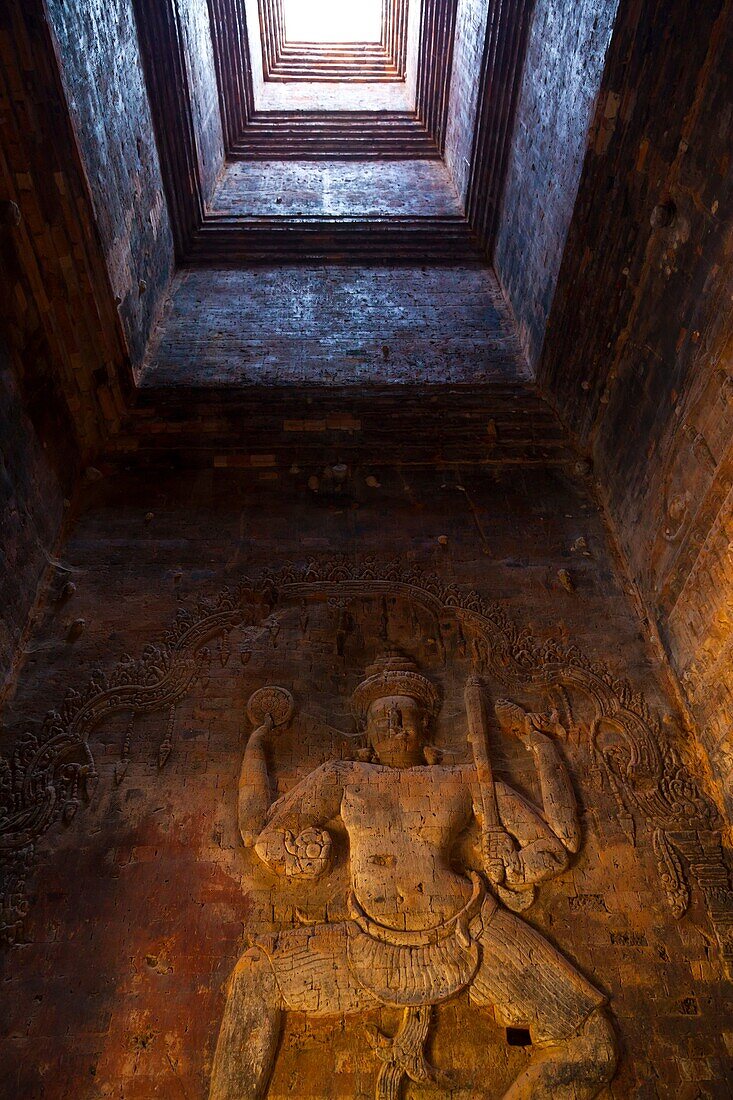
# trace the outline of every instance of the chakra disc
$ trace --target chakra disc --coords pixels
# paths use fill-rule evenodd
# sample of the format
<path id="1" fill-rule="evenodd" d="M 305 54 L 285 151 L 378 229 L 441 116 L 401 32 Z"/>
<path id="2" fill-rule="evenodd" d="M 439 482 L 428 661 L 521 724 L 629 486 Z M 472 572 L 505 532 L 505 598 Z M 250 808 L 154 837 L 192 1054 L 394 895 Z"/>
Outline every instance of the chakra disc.
<path id="1" fill-rule="evenodd" d="M 294 701 L 292 695 L 287 689 L 277 686 L 266 686 L 257 690 L 251 695 L 247 707 L 247 713 L 250 720 L 255 727 L 260 726 L 268 715 L 272 718 L 274 726 L 286 725 L 294 713 Z"/>

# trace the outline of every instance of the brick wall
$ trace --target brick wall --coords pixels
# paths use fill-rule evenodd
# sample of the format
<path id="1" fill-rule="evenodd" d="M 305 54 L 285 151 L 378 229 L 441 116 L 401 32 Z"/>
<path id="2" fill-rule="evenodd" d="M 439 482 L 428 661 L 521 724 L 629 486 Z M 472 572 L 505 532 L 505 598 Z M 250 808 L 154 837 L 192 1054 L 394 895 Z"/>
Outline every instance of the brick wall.
<path id="1" fill-rule="evenodd" d="M 446 162 L 461 200 L 465 203 L 469 178 L 481 67 L 486 31 L 488 4 L 483 0 L 459 0 L 457 10 L 445 156 Z"/>
<path id="2" fill-rule="evenodd" d="M 209 201 L 223 165 L 224 154 L 222 128 L 207 0 L 188 0 L 180 5 L 181 23 L 184 36 L 192 109 L 192 117 L 196 133 L 196 141 L 199 163 L 199 173 L 204 201 Z"/>
<path id="3" fill-rule="evenodd" d="M 70 473 L 79 456 L 87 462 L 110 430 L 117 428 L 130 387 L 131 376 L 119 311 L 113 296 L 88 187 L 68 111 L 66 94 L 59 75 L 57 49 L 42 0 L 26 0 L 25 4 L 0 6 L 0 130 L 4 153 L 0 166 L 0 182 L 7 219 L 0 234 L 0 311 L 13 364 L 25 400 L 32 405 L 31 417 L 45 443 L 55 440 L 62 467 Z"/>
<path id="4" fill-rule="evenodd" d="M 92 199 L 109 275 L 134 366 L 139 366 L 172 269 L 173 247 L 146 89 L 143 78 L 135 23 L 130 0 L 74 4 L 49 0 L 49 16 L 58 41 L 61 72 Z"/>
<path id="5" fill-rule="evenodd" d="M 63 513 L 63 490 L 27 414 L 5 351 L 0 346 L 0 588 L 2 592 L 2 615 L 0 619 L 0 691 L 4 687 L 50 554 L 59 530 Z"/>
<path id="6" fill-rule="evenodd" d="M 583 163 L 588 132 L 619 0 L 536 0 L 517 108 L 494 257 L 496 271 L 514 310 L 524 348 L 533 369 L 539 360 Z"/>
<path id="7" fill-rule="evenodd" d="M 626 3 L 621 7 L 590 142 L 539 377 L 570 427 L 590 451 L 631 570 L 683 684 L 719 780 L 733 800 L 733 696 L 730 607 L 733 579 L 730 552 L 733 415 L 731 361 L 733 330 L 731 321 L 733 204 L 730 168 L 730 56 L 733 32 L 730 3 L 713 2 L 697 5 L 692 23 L 688 5 Z"/>
<path id="8" fill-rule="evenodd" d="M 443 691 L 444 705 L 435 736 L 451 761 L 467 759 L 462 685 L 477 656 L 470 632 L 401 597 L 296 599 L 264 620 L 209 639 L 210 670 L 176 708 L 134 716 L 120 711 L 95 728 L 89 744 L 101 781 L 90 802 L 45 835 L 28 880 L 29 914 L 5 972 L 0 1096 L 49 1099 L 172 1096 L 204 1097 L 223 1006 L 223 986 L 249 935 L 294 924 L 296 904 L 306 919 L 338 918 L 345 887 L 344 873 L 303 895 L 265 872 L 242 846 L 236 827 L 236 783 L 247 732 L 246 699 L 263 682 L 289 685 L 297 700 L 297 720 L 273 742 L 271 765 L 281 792 L 308 769 L 344 753 L 346 743 L 321 723 L 350 731 L 348 696 L 369 654 L 392 643 L 408 649 Z M 350 470 L 343 483 L 308 488 L 316 467 L 112 477 L 89 486 L 79 520 L 61 552 L 77 577 L 77 592 L 64 606 L 49 601 L 32 639 L 32 652 L 6 711 L 5 745 L 29 731 L 40 735 L 42 717 L 72 689 L 83 690 L 96 669 L 107 671 L 126 653 L 135 658 L 179 616 L 265 568 L 344 558 L 350 567 L 397 558 L 401 569 L 415 567 L 496 601 L 520 628 L 608 663 L 613 674 L 627 676 L 662 722 L 661 729 L 703 785 L 702 772 L 608 552 L 603 525 L 586 486 L 561 474 L 515 466 L 472 474 L 374 466 Z M 588 740 L 592 707 L 573 695 L 571 734 L 561 745 L 581 801 L 584 844 L 571 869 L 545 887 L 528 917 L 609 996 L 622 1050 L 621 1067 L 609 1094 L 615 1100 L 724 1096 L 729 1065 L 721 1032 L 727 1009 L 712 929 L 697 887 L 687 916 L 675 921 L 665 899 L 647 819 L 636 809 L 622 813 Z M 398 1016 L 389 1010 L 343 1023 L 288 1020 L 270 1099 L 363 1100 L 372 1096 L 379 1063 L 367 1041 L 367 1023 L 393 1032 Z M 527 1061 L 527 1050 L 510 1046 L 489 1013 L 472 1009 L 465 995 L 437 1010 L 430 1059 L 451 1074 L 455 1096 L 500 1096 Z M 540 798 L 528 753 L 510 740 L 495 748 L 498 773 L 532 798 Z M 543 706 L 551 700 L 545 689 L 527 684 L 513 698 Z M 69 624 L 84 623 L 71 640 Z"/>

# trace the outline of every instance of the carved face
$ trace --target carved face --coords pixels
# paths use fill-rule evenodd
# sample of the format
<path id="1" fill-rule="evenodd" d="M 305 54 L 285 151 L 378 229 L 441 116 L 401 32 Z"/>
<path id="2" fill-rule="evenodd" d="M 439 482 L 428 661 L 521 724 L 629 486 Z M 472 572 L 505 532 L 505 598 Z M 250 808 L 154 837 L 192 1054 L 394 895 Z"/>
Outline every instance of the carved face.
<path id="1" fill-rule="evenodd" d="M 367 718 L 367 738 L 381 764 L 396 767 L 409 767 L 423 763 L 423 746 L 427 723 L 427 717 L 422 706 L 412 697 L 395 695 L 375 700 L 370 706 Z"/>

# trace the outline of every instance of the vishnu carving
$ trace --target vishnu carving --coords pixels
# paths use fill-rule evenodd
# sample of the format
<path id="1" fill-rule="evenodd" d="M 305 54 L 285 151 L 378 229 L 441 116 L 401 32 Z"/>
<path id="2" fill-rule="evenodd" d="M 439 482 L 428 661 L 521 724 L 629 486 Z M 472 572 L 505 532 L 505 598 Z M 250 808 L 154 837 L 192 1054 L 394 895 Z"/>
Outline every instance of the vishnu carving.
<path id="1" fill-rule="evenodd" d="M 392 1041 L 377 1033 L 374 1046 L 381 1063 L 376 1097 L 397 1100 L 404 1080 L 444 1080 L 423 1057 L 432 1007 L 467 990 L 472 1006 L 489 1011 L 500 1026 L 526 1028 L 532 1039 L 532 1057 L 505 1098 L 594 1098 L 613 1075 L 616 1061 L 615 1040 L 603 997 L 544 937 L 519 915 L 531 905 L 537 885 L 564 871 L 581 843 L 574 793 L 553 737 L 557 717 L 541 718 L 507 702 L 493 707 L 501 730 L 521 738 L 535 759 L 543 805 L 542 810 L 493 776 L 483 695 L 478 681 L 470 679 L 465 690 L 468 736 L 473 754 L 472 764 L 446 765 L 429 743 L 430 724 L 440 708 L 437 690 L 408 657 L 391 654 L 372 665 L 352 700 L 365 732 L 364 760 L 327 762 L 272 805 L 264 744 L 277 723 L 287 716 L 286 693 L 273 689 L 269 703 L 260 699 L 251 716 L 258 723 L 245 750 L 239 789 L 239 822 L 243 840 L 271 870 L 290 879 L 314 880 L 327 873 L 333 856 L 328 824 L 341 818 L 349 840 L 349 920 L 313 924 L 262 937 L 240 959 L 230 979 L 211 1081 L 210 1100 L 257 1100 L 268 1093 L 284 1011 L 298 1011 L 320 1018 L 356 1015 L 384 1004 L 404 1008 L 402 1025 Z M 473 847 L 465 840 L 473 832 L 479 840 Z"/>

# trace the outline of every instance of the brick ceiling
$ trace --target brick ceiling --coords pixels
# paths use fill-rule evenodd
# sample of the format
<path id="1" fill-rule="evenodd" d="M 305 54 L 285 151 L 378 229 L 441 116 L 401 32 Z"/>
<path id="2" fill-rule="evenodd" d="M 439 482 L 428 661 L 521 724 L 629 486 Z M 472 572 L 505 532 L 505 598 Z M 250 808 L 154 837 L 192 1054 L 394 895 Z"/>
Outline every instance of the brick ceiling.
<path id="1" fill-rule="evenodd" d="M 289 46 L 285 38 L 282 4 L 274 0 L 209 0 L 211 37 L 226 160 L 321 159 L 438 159 L 444 156 L 451 111 L 462 111 L 461 97 L 450 98 L 458 0 L 426 0 L 422 6 L 402 0 L 384 0 L 382 42 L 377 48 Z M 414 261 L 475 259 L 491 252 L 498 196 L 506 165 L 510 126 L 530 8 L 530 0 L 517 0 L 491 9 L 486 46 L 480 58 L 479 86 L 486 91 L 476 106 L 474 133 L 468 137 L 467 151 L 480 146 L 482 158 L 469 175 L 465 206 L 470 215 L 427 217 L 382 216 L 378 221 L 357 216 L 297 218 L 252 216 L 245 210 L 222 217 L 208 209 L 197 149 L 200 140 L 193 108 L 195 97 L 179 0 L 136 0 L 135 8 L 161 162 L 179 263 L 265 261 L 296 257 L 388 261 L 397 256 Z M 288 110 L 261 109 L 258 99 L 260 29 L 263 86 L 285 81 L 307 91 L 306 105 Z M 401 109 L 370 110 L 375 88 L 394 79 L 404 101 Z M 364 89 L 359 109 L 344 109 L 340 95 L 357 82 Z M 328 106 L 307 106 L 317 102 L 330 64 Z M 409 92 L 415 100 L 407 110 L 404 97 Z M 376 53 L 382 58 L 374 73 Z"/>
<path id="2" fill-rule="evenodd" d="M 422 384 L 465 387 L 448 417 L 437 413 L 427 434 L 415 433 L 415 455 L 486 449 L 486 431 L 496 454 L 496 424 L 519 423 L 501 437 L 523 454 L 565 456 L 563 438 L 532 389 L 513 320 L 490 268 L 532 12 L 532 0 L 490 4 L 477 0 L 389 0 L 384 5 L 380 54 L 390 79 L 374 80 L 371 50 L 350 59 L 351 81 L 302 80 L 329 58 L 343 65 L 349 50 L 290 50 L 278 0 L 121 0 L 125 18 L 110 24 L 102 0 L 69 5 L 57 0 L 34 0 L 17 20 L 48 68 L 34 70 L 33 108 L 57 101 L 47 142 L 28 145 L 23 105 L 4 116 L 17 176 L 36 180 L 41 194 L 52 157 L 78 210 L 61 221 L 41 214 L 16 255 L 27 301 L 36 301 L 37 271 L 73 223 L 80 227 L 64 253 L 81 255 L 82 240 L 90 258 L 72 322 L 59 314 L 63 300 L 37 308 L 61 364 L 60 400 L 79 417 L 92 454 L 106 438 L 106 452 L 132 453 L 144 448 L 183 456 L 272 445 L 278 437 L 282 453 L 302 444 L 287 437 L 283 423 L 298 423 L 303 384 L 321 387 L 318 422 L 331 423 L 345 399 L 354 404 L 349 423 L 382 423 L 380 407 L 371 407 L 362 385 L 389 386 L 414 387 L 415 425 L 426 414 L 417 396 Z M 323 189 L 337 187 L 339 201 L 284 202 L 286 184 L 308 190 L 317 175 Z M 262 85 L 307 97 L 277 110 L 262 99 Z M 248 189 L 258 179 L 271 182 L 278 199 L 255 204 Z M 266 399 L 271 420 L 258 413 L 277 364 L 282 364 L 278 400 Z M 495 416 L 482 414 L 484 386 L 490 386 Z M 467 428 L 469 405 L 480 423 L 477 434 Z M 104 339 L 94 340 L 94 325 L 104 318 Z M 338 445 L 361 446 L 365 437 L 353 436 Z M 59 279 L 68 278 L 68 265 L 60 258 Z M 253 391 L 236 402 L 232 390 Z M 438 443 L 444 429 L 455 442 Z M 405 447 L 401 429 L 393 445 Z"/>

